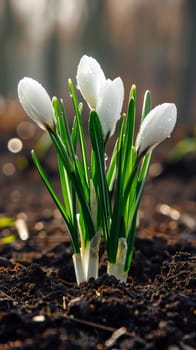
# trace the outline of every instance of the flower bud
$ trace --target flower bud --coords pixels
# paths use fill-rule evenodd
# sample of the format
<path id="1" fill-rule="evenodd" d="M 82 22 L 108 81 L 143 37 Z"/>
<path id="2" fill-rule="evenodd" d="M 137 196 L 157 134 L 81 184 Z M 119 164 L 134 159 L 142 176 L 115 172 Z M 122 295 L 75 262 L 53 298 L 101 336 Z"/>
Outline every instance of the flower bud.
<path id="1" fill-rule="evenodd" d="M 107 135 L 111 136 L 114 133 L 117 121 L 120 119 L 120 115 L 124 98 L 124 88 L 123 83 L 120 77 L 118 77 L 112 81 L 109 79 L 107 79 L 101 95 L 99 99 L 96 107 L 96 111 L 100 119 L 104 136 L 106 137 Z"/>
<path id="2" fill-rule="evenodd" d="M 94 108 L 99 116 L 103 131 L 104 137 L 110 136 L 114 133 L 116 124 L 120 116 L 121 111 L 124 97 L 124 88 L 122 80 L 118 77 L 112 81 L 109 79 L 106 80 L 105 76 L 98 62 L 94 58 L 84 55 L 81 59 L 78 66 L 76 78 L 78 87 L 83 97 L 91 109 Z"/>
<path id="3" fill-rule="evenodd" d="M 99 64 L 95 59 L 86 55 L 83 55 L 78 65 L 76 78 L 77 82 L 77 86 L 86 102 L 87 102 L 90 108 L 96 108 L 97 102 L 101 91 L 105 83 L 106 79 L 104 73 Z"/>
<path id="4" fill-rule="evenodd" d="M 38 124 L 41 129 L 45 130 L 49 129 L 54 130 L 55 124 L 55 120 L 54 111 L 51 100 L 47 92 L 41 84 L 35 80 L 27 77 L 25 77 L 19 81 L 18 86 L 18 96 L 21 104 L 25 111 L 32 120 Z"/>
<path id="5" fill-rule="evenodd" d="M 139 156 L 151 150 L 168 137 L 170 136 L 175 126 L 177 117 L 177 110 L 175 104 L 171 103 L 164 103 L 159 105 L 150 111 L 141 124 L 136 140 L 135 146 L 137 152 Z"/>

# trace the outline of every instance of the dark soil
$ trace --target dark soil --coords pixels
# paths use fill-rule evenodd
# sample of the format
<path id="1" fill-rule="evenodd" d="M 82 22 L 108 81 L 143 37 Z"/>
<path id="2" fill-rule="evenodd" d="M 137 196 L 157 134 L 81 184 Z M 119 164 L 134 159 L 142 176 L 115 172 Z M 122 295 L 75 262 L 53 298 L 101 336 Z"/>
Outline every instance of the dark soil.
<path id="1" fill-rule="evenodd" d="M 115 278 L 106 276 L 106 257 L 103 246 L 100 255 L 100 278 L 76 286 L 71 257 L 71 248 L 64 224 L 36 172 L 32 169 L 23 174 L 18 171 L 11 177 L 0 174 L 1 186 L 0 210 L 3 216 L 20 217 L 27 225 L 29 232 L 29 239 L 21 240 L 21 232 L 14 227 L 1 229 L 0 239 L 12 234 L 15 238 L 8 244 L 0 244 L 0 350 L 30 350 L 35 349 L 50 350 L 79 349 L 101 349 L 184 350 L 194 350 L 196 346 L 195 332 L 196 326 L 196 306 L 195 287 L 196 281 L 194 247 L 196 227 L 196 217 L 195 204 L 196 196 L 195 157 L 186 159 L 175 164 L 164 163 L 164 156 L 161 164 L 154 160 L 140 210 L 140 221 L 137 231 L 134 257 L 127 284 L 119 283 Z M 57 178 L 52 161 L 48 170 L 56 183 Z M 2 165 L 6 158 L 2 155 Z"/>

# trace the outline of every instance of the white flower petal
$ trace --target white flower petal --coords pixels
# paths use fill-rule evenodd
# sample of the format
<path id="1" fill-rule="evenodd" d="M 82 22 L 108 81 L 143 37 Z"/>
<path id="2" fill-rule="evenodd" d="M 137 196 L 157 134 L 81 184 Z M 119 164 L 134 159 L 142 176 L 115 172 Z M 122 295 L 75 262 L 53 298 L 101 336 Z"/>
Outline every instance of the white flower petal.
<path id="1" fill-rule="evenodd" d="M 120 76 L 112 81 L 108 79 L 107 80 L 99 98 L 98 101 L 96 109 L 98 115 L 100 119 L 104 135 L 105 136 L 110 135 L 110 136 L 114 133 L 117 121 L 120 119 L 120 115 L 124 98 L 124 86 Z"/>
<path id="2" fill-rule="evenodd" d="M 76 78 L 77 82 L 77 86 L 86 102 L 87 102 L 90 108 L 96 108 L 97 103 L 99 95 L 105 83 L 106 79 L 104 73 L 99 64 L 95 59 L 86 55 L 83 55 L 78 65 Z"/>
<path id="3" fill-rule="evenodd" d="M 46 128 L 54 129 L 54 122 L 55 118 L 54 116 L 54 112 L 51 100 L 47 92 L 41 84 L 35 80 L 31 78 L 26 77 L 19 81 L 18 86 L 18 95 L 20 102 L 28 116 L 40 126 L 44 130 L 48 129 Z"/>
<path id="4" fill-rule="evenodd" d="M 153 148 L 168 137 L 169 137 L 175 126 L 177 117 L 177 110 L 175 104 L 171 103 L 163 103 L 150 111 L 141 124 L 139 132 L 137 136 L 135 146 L 138 153 L 140 155 L 148 151 Z"/>

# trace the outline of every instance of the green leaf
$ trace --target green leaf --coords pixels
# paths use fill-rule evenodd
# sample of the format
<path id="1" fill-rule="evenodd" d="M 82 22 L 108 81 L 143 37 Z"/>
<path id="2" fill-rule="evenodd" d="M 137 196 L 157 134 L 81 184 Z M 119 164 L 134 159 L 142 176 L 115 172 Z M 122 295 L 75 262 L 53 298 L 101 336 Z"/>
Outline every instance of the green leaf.
<path id="1" fill-rule="evenodd" d="M 133 169 L 131 173 L 129 178 L 128 179 L 124 192 L 122 204 L 123 209 L 125 209 L 125 206 L 129 197 L 131 189 L 132 189 L 132 186 L 134 182 L 135 177 L 137 177 L 138 168 L 139 162 L 139 161 L 136 157 L 135 163 L 134 161 Z"/>
<path id="2" fill-rule="evenodd" d="M 90 137 L 92 146 L 94 153 L 97 170 L 95 173 L 97 178 L 98 192 L 99 200 L 102 205 L 102 217 L 103 223 L 104 229 L 103 227 L 104 235 L 107 242 L 109 234 L 109 228 L 111 213 L 111 205 L 109 197 L 109 192 L 107 184 L 105 169 L 105 151 L 103 134 L 102 129 L 99 118 L 96 111 L 92 110 L 90 114 L 89 129 Z"/>
<path id="3" fill-rule="evenodd" d="M 127 183 L 132 171 L 133 171 L 134 157 L 134 151 L 132 146 L 133 144 L 134 135 L 135 121 L 135 99 L 131 96 L 129 103 L 128 109 L 128 113 L 126 119 L 125 130 L 124 139 L 123 152 L 122 167 L 124 171 L 123 172 L 123 176 L 124 190 L 127 184 Z"/>
<path id="4" fill-rule="evenodd" d="M 61 122 L 57 121 L 58 130 L 57 134 L 50 132 L 50 135 L 57 152 L 57 155 L 58 153 L 63 161 L 66 172 L 69 167 L 73 173 L 74 171 L 76 175 L 76 176 L 81 179 L 82 184 L 83 184 L 82 188 L 83 188 L 86 200 L 89 203 L 90 198 L 89 193 L 89 189 L 88 184 L 86 181 L 85 172 L 84 174 L 84 169 L 81 165 L 80 161 L 79 161 L 75 152 L 75 145 L 73 146 L 69 128 L 68 122 L 64 108 L 63 101 L 59 106 L 62 118 L 59 119 L 60 121 Z M 76 119 L 77 128 L 78 130 L 78 125 L 77 118 Z M 59 117 L 57 114 L 57 120 Z M 71 184 L 70 182 L 70 186 L 71 188 Z M 71 189 L 70 192 L 71 194 Z"/>
<path id="5" fill-rule="evenodd" d="M 129 103 L 132 98 L 136 101 L 136 86 L 134 83 L 131 87 L 130 93 L 129 96 Z"/>
<path id="6" fill-rule="evenodd" d="M 149 152 L 144 156 L 141 167 L 138 182 L 140 182 L 147 178 L 148 170 L 150 162 L 152 152 Z M 147 90 L 145 93 L 144 97 L 142 113 L 142 121 L 150 111 L 151 109 L 151 95 L 150 91 Z"/>
<path id="7" fill-rule="evenodd" d="M 130 100 L 128 108 L 127 119 L 126 127 L 125 132 L 125 147 L 126 145 L 125 151 L 126 149 L 125 153 L 127 156 L 127 150 L 130 149 L 133 144 L 134 135 L 135 123 L 135 117 L 136 103 L 134 98 L 132 97 Z"/>
<path id="8" fill-rule="evenodd" d="M 61 105 L 59 101 L 56 97 L 53 97 L 52 101 L 55 113 L 56 121 L 56 126 L 57 132 L 61 137 L 64 142 L 64 143 L 68 149 L 69 146 L 68 143 L 66 128 L 65 125 L 65 119 L 63 114 L 62 111 Z"/>
<path id="9" fill-rule="evenodd" d="M 79 160 L 74 157 L 73 159 L 69 157 L 60 137 L 56 134 L 50 132 L 51 138 L 57 152 L 61 158 L 69 177 L 77 196 L 82 209 L 82 213 L 87 229 L 86 228 L 87 237 L 83 237 L 85 241 L 90 241 L 95 234 L 95 230 L 91 216 L 90 209 L 89 204 L 90 206 L 90 194 L 87 187 L 86 180 L 83 175 L 83 169 L 80 164 Z"/>
<path id="10" fill-rule="evenodd" d="M 130 268 L 133 256 L 134 248 L 135 236 L 136 230 L 137 214 L 137 210 L 134 215 L 128 232 L 127 247 L 127 253 L 124 267 L 124 271 L 128 271 Z"/>
<path id="11" fill-rule="evenodd" d="M 81 116 L 80 112 L 81 108 L 78 103 L 76 94 L 73 83 L 72 82 L 70 78 L 68 82 L 69 83 L 69 87 L 73 105 L 76 117 L 78 130 L 80 145 L 81 148 L 82 162 L 84 170 L 86 181 L 89 187 L 90 179 L 88 165 L 87 153 L 86 144 L 85 138 L 84 131 L 81 120 Z"/>
<path id="12" fill-rule="evenodd" d="M 71 138 L 73 147 L 75 152 L 76 152 L 77 143 L 78 139 L 78 124 L 76 116 L 75 115 L 72 127 Z M 78 107 L 79 108 L 80 116 L 82 113 L 83 105 L 81 102 Z"/>
<path id="13" fill-rule="evenodd" d="M 71 136 L 72 143 L 75 153 L 76 151 L 78 136 L 78 126 L 76 117 L 75 117 L 73 122 Z"/>
<path id="14" fill-rule="evenodd" d="M 122 155 L 123 149 L 123 142 L 125 122 L 125 117 L 123 117 L 121 123 L 120 133 L 119 134 L 117 147 L 116 170 L 117 170 L 115 187 L 114 206 L 112 216 L 110 235 L 108 243 L 108 259 L 110 263 L 115 263 L 118 245 L 119 238 L 124 236 L 125 233 L 123 231 L 124 226 L 122 222 L 123 218 L 122 217 L 122 208 L 123 186 L 123 172 L 122 165 L 123 153 Z"/>
<path id="15" fill-rule="evenodd" d="M 77 180 L 81 185 L 83 190 L 84 198 L 85 198 L 87 203 L 89 204 L 90 202 L 90 187 L 87 186 L 86 179 L 84 173 L 83 168 L 78 158 L 75 158 L 76 168 L 77 166 L 76 177 L 79 180 Z M 90 186 L 90 184 L 88 185 Z"/>
<path id="16" fill-rule="evenodd" d="M 57 153 L 59 172 L 60 176 L 61 186 L 65 206 L 69 216 L 72 220 L 73 225 L 77 226 L 77 223 L 75 218 L 76 214 L 74 211 L 73 204 L 73 194 L 72 185 L 70 181 L 69 180 L 68 175 L 60 156 Z M 69 152 L 72 153 L 71 146 L 72 148 L 71 144 L 70 133 L 67 118 L 64 110 L 62 107 L 62 101 L 61 103 L 56 99 L 58 98 L 53 97 L 53 104 L 55 112 L 56 119 L 57 125 L 57 131 L 61 138 L 65 146 L 66 144 L 66 148 L 70 150 Z"/>
<path id="17" fill-rule="evenodd" d="M 48 179 L 46 174 L 38 159 L 34 150 L 32 150 L 31 155 L 32 153 L 32 158 L 44 183 L 54 201 L 60 212 L 67 225 L 71 237 L 74 253 L 79 253 L 80 251 L 79 243 L 78 238 L 78 233 L 75 229 L 75 228 L 72 224 L 71 220 L 55 191 L 52 185 Z"/>
<path id="18" fill-rule="evenodd" d="M 146 181 L 146 177 L 144 177 L 142 181 L 138 181 L 137 192 L 136 199 L 133 212 L 132 213 L 132 219 L 130 227 L 128 231 L 128 236 L 127 241 L 128 247 L 127 251 L 127 255 L 125 263 L 125 269 L 123 270 L 127 271 L 129 270 L 133 254 L 134 244 L 135 238 L 135 234 L 137 215 L 138 209 L 140 204 Z"/>
<path id="19" fill-rule="evenodd" d="M 141 121 L 143 120 L 150 111 L 151 109 L 151 94 L 149 90 L 148 89 L 145 93 L 144 98 L 142 112 Z"/>
<path id="20" fill-rule="evenodd" d="M 116 177 L 116 164 L 117 150 L 117 146 L 118 142 L 116 141 L 111 158 L 109 166 L 107 172 L 107 181 L 108 187 L 110 192 L 112 192 L 114 184 Z"/>
<path id="21" fill-rule="evenodd" d="M 135 236 L 137 216 L 138 209 L 141 201 L 146 181 L 150 162 L 151 156 L 151 152 L 147 154 L 146 155 L 142 162 L 139 173 L 139 177 L 137 174 L 137 182 L 135 188 L 134 186 L 135 199 L 131 209 L 130 210 L 130 225 L 128 230 L 127 241 L 128 246 L 127 253 L 124 270 L 127 271 L 129 270 L 132 260 L 134 248 Z M 150 91 L 147 90 L 145 93 L 142 111 L 142 115 L 141 120 L 143 120 L 150 111 L 151 109 L 151 96 Z M 139 159 L 136 159 L 137 169 L 138 167 Z M 128 191 L 126 189 L 126 195 L 128 199 L 127 195 Z"/>
<path id="22" fill-rule="evenodd" d="M 99 173 L 99 168 L 98 170 L 95 153 L 92 149 L 91 154 L 91 181 L 92 181 L 96 192 L 97 198 L 101 199 L 100 198 L 99 185 L 98 181 L 99 177 L 98 171 Z M 96 231 L 102 230 L 103 217 L 102 212 L 102 201 L 98 200 L 97 201 L 97 220 Z"/>
<path id="23" fill-rule="evenodd" d="M 65 111 L 64 104 L 62 100 L 59 101 L 56 97 L 53 97 L 53 106 L 55 111 L 56 121 L 56 135 L 57 133 L 60 137 L 65 148 L 66 148 L 68 155 L 73 157 L 75 153 L 74 152 L 73 146 L 72 144 L 70 130 L 67 116 Z"/>
<path id="24" fill-rule="evenodd" d="M 124 194 L 126 193 L 128 195 L 123 197 L 122 210 L 123 215 L 125 224 L 126 236 L 127 238 L 127 234 L 130 224 L 130 223 L 132 216 L 132 212 L 134 209 L 135 202 L 136 198 L 137 179 L 138 175 L 137 168 L 137 166 L 135 170 L 136 156 L 136 152 L 134 146 L 132 146 L 132 152 L 131 150 L 132 156 L 132 163 L 133 161 L 132 169 L 130 169 L 129 178 L 127 179 L 127 183 L 128 185 L 128 180 L 131 179 L 129 188 L 128 191 L 125 185 L 125 189 Z"/>

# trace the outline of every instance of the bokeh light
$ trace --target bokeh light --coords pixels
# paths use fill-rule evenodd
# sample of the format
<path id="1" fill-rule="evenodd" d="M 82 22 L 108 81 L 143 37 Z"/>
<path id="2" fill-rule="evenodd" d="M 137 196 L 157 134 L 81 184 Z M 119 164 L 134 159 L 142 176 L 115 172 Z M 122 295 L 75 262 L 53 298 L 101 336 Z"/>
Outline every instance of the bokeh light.
<path id="1" fill-rule="evenodd" d="M 11 138 L 8 142 L 8 150 L 13 153 L 17 153 L 21 151 L 23 146 L 23 145 L 22 141 L 18 138 Z"/>

